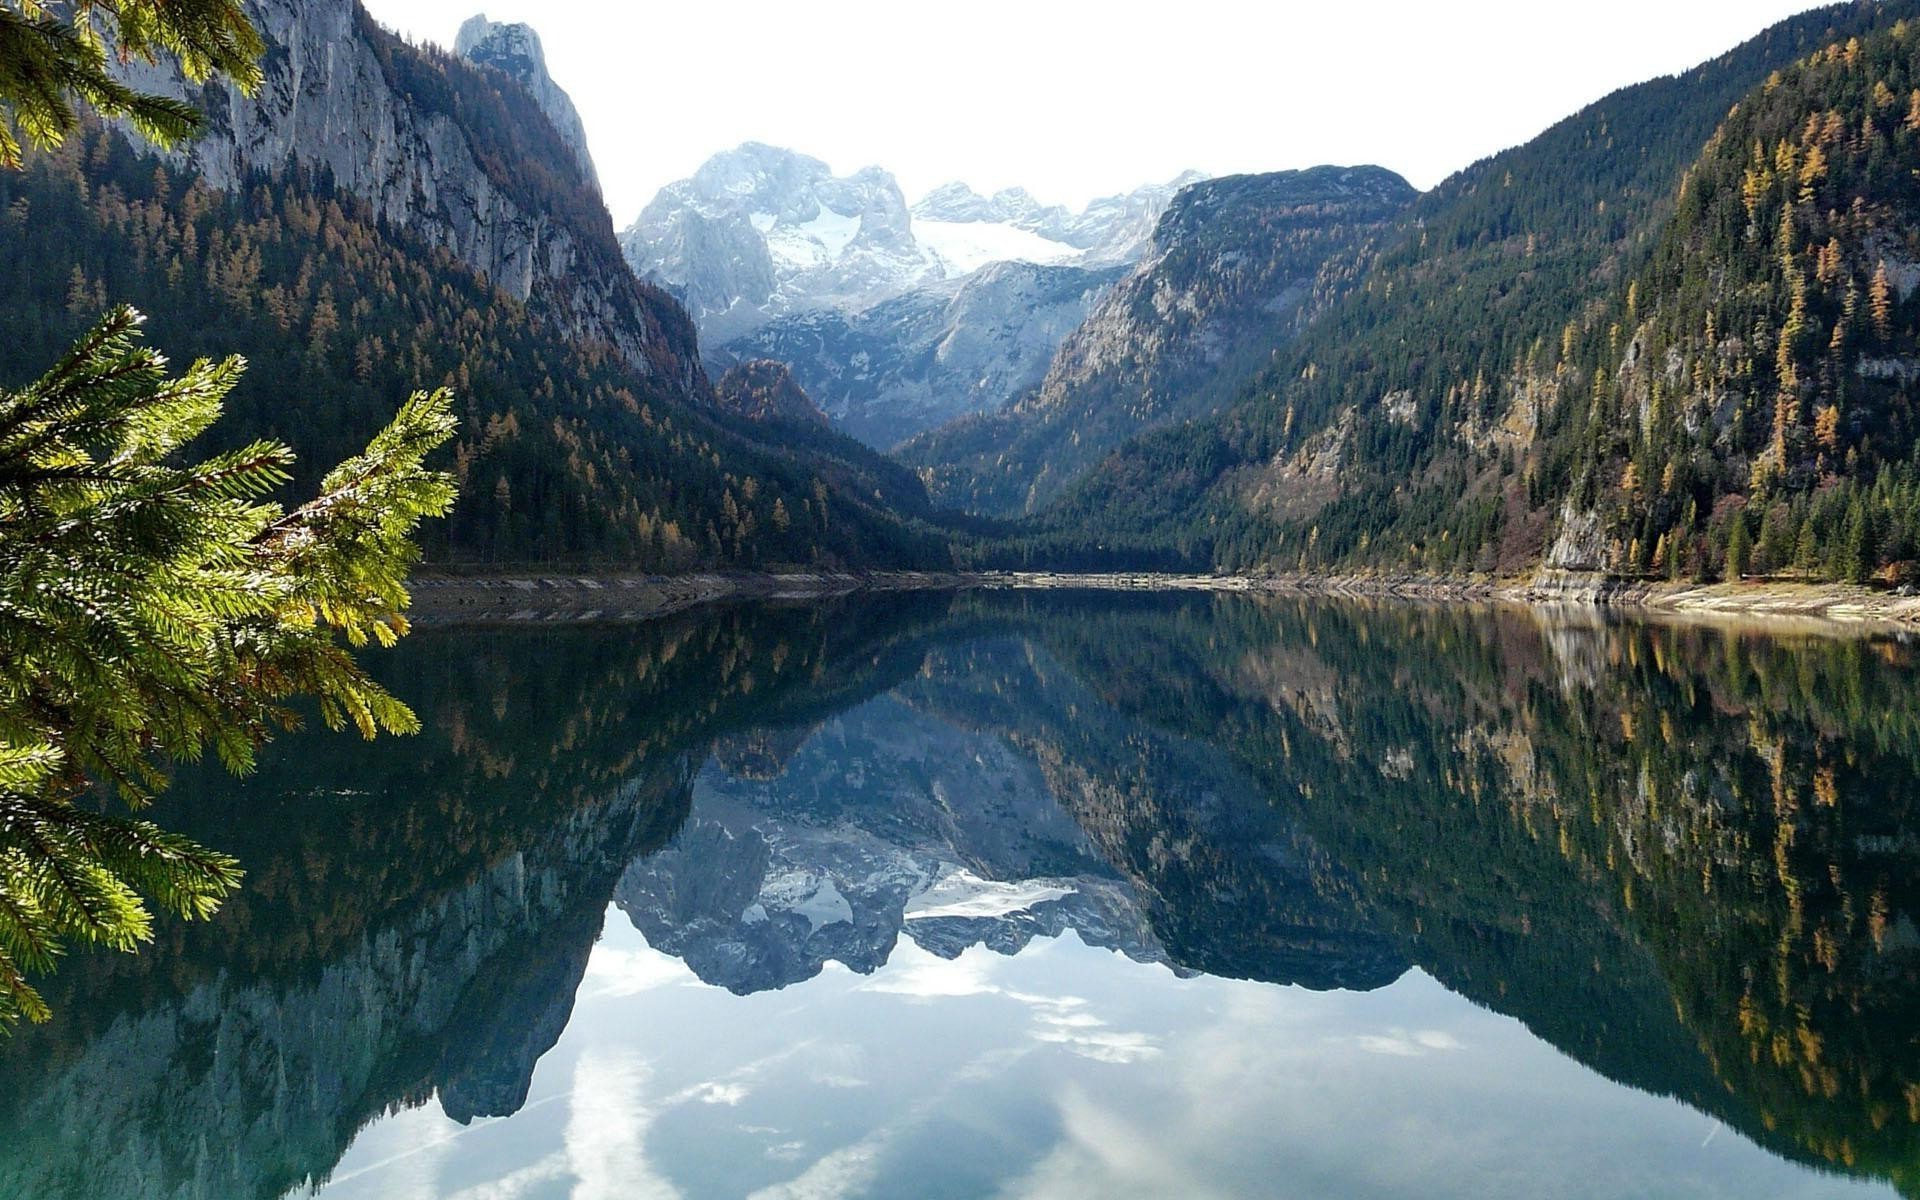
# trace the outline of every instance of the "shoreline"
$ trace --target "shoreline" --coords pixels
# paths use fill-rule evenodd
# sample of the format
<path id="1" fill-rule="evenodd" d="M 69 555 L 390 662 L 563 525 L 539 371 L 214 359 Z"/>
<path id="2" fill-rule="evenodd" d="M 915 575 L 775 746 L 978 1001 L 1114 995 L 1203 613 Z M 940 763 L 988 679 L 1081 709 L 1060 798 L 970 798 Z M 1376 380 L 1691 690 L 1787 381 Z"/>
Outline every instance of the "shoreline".
<path id="1" fill-rule="evenodd" d="M 1920 595 L 1905 596 L 1853 585 L 1763 581 L 1705 584 L 1630 581 L 1562 572 L 1544 572 L 1532 579 L 1499 581 L 1417 576 L 1210 575 L 1139 572 L 921 572 L 917 571 L 734 573 L 711 572 L 669 576 L 615 573 L 518 573 L 498 576 L 438 574 L 429 570 L 410 581 L 415 623 L 428 625 L 649 620 L 712 603 L 749 600 L 819 600 L 864 593 L 978 590 L 1069 590 L 1135 592 L 1191 591 L 1357 599 L 1514 604 L 1542 610 L 1579 609 L 1848 629 L 1920 629 Z"/>

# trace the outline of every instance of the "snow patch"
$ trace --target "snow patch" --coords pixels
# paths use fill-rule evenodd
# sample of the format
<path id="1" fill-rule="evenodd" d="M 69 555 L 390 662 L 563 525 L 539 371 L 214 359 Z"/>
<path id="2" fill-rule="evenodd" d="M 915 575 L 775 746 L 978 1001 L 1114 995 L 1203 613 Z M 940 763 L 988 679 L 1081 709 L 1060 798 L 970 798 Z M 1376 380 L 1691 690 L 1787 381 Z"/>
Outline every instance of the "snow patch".
<path id="1" fill-rule="evenodd" d="M 793 913 L 807 920 L 811 929 L 816 931 L 834 924 L 852 921 L 853 911 L 850 903 L 840 891 L 832 879 L 805 871 L 790 871 L 768 879 L 761 890 L 761 905 Z"/>
<path id="2" fill-rule="evenodd" d="M 943 878 L 911 901 L 903 914 L 907 920 L 940 918 L 993 919 L 1028 910 L 1042 903 L 1071 895 L 1074 889 L 1036 880 L 1008 883 L 984 880 L 963 869 Z"/>
<path id="3" fill-rule="evenodd" d="M 912 226 L 916 239 L 957 273 L 968 274 L 992 262 L 1021 261 L 1046 265 L 1064 262 L 1079 256 L 1083 251 L 1035 232 L 1008 225 L 986 222 L 964 222 L 916 219 Z"/>
<path id="4" fill-rule="evenodd" d="M 766 236 L 769 251 L 779 263 L 796 269 L 805 270 L 828 266 L 838 262 L 862 228 L 859 215 L 843 215 L 823 206 L 816 217 L 806 222 L 787 225 L 772 225 L 760 231 Z M 761 228 L 756 214 L 755 229 Z"/>

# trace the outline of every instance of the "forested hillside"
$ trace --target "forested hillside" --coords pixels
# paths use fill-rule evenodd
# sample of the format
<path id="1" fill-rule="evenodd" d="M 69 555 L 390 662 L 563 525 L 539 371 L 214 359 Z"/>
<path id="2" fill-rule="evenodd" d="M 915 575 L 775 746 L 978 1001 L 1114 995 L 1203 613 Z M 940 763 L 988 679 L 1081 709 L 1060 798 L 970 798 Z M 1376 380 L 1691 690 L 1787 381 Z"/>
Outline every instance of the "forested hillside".
<path id="1" fill-rule="evenodd" d="M 296 488 L 364 442 L 412 388 L 445 385 L 457 390 L 462 422 L 453 462 L 462 497 L 450 519 L 425 531 L 431 559 L 481 563 L 575 562 L 671 569 L 706 565 L 940 561 L 938 539 L 913 533 L 875 495 L 905 511 L 925 502 L 910 477 L 858 445 L 824 433 L 820 441 L 842 461 L 802 457 L 676 395 L 669 379 L 639 373 L 608 343 L 563 340 L 529 310 L 453 258 L 379 221 L 369 206 L 315 178 L 261 178 L 236 195 L 220 192 L 137 151 L 121 135 L 96 127 L 0 181 L 0 272 L 9 302 L 0 308 L 0 384 L 17 385 L 45 369 L 109 302 L 130 302 L 149 314 L 148 340 L 178 361 L 241 351 L 253 363 L 216 434 L 234 445 L 261 435 L 283 438 L 302 454 Z"/>
<path id="2" fill-rule="evenodd" d="M 1422 197 L 1410 210 L 1401 234 L 1348 273 L 1358 282 L 1221 417 L 1138 439 L 1092 471 L 1012 557 L 1095 560 L 1129 556 L 1158 562 L 1286 569 L 1412 568 L 1453 572 L 1514 572 L 1542 562 L 1558 531 L 1562 501 L 1601 452 L 1577 444 L 1606 425 L 1584 421 L 1595 373 L 1621 365 L 1634 338 L 1613 332 L 1632 286 L 1663 244 L 1687 172 L 1734 106 L 1794 62 L 1920 14 L 1913 0 L 1840 5 L 1795 17 L 1693 72 L 1624 89 L 1554 127 L 1533 142 L 1476 164 Z M 1857 139 L 1873 101 L 1837 94 L 1819 100 L 1820 120 L 1831 110 Z M 1906 145 L 1883 112 L 1877 154 L 1899 156 Z"/>
<path id="3" fill-rule="evenodd" d="M 269 47 L 258 93 L 187 84 L 174 68 L 129 65 L 138 86 L 183 97 L 207 116 L 203 137 L 163 154 L 113 128 L 86 125 L 60 149 L 31 154 L 23 171 L 0 173 L 0 387 L 16 386 L 42 373 L 109 303 L 131 303 L 149 315 L 148 341 L 177 361 L 242 352 L 252 363 L 216 433 L 224 445 L 279 436 L 302 456 L 293 487 L 309 489 L 325 466 L 358 448 L 412 389 L 449 386 L 458 394 L 460 433 L 450 463 L 462 495 L 452 516 L 424 533 L 431 560 L 485 566 L 580 563 L 658 570 L 822 564 L 940 565 L 948 560 L 942 538 L 917 528 L 928 506 L 913 476 L 848 439 L 820 430 L 806 445 L 716 409 L 690 319 L 671 297 L 631 276 L 591 173 L 537 102 L 514 77 L 431 48 L 411 46 L 378 26 L 354 0 L 257 0 L 249 9 Z"/>
<path id="4" fill-rule="evenodd" d="M 1569 404 L 1557 442 L 1575 481 L 1551 555 L 1554 565 L 1676 576 L 1782 572 L 1858 582 L 1880 572 L 1912 576 L 1920 518 L 1913 383 L 1920 375 L 1920 306 L 1910 302 L 1920 277 L 1920 27 L 1903 21 L 1884 34 L 1846 40 L 1775 76 L 1733 113 L 1683 183 L 1675 215 L 1648 265 L 1587 334 L 1573 370 L 1594 380 L 1590 402 Z"/>
<path id="5" fill-rule="evenodd" d="M 1211 413 L 1233 398 L 1245 377 L 1270 363 L 1276 351 L 1354 283 L 1348 274 L 1371 239 L 1382 233 L 1417 194 L 1405 180 L 1382 167 L 1321 167 L 1201 181 L 1184 188 L 1161 215 L 1141 263 L 1100 300 L 1082 325 L 1061 344 L 1038 387 L 998 411 L 965 417 L 916 438 L 901 449 L 902 458 L 922 468 L 940 502 L 982 513 L 1009 516 L 1036 511 L 1089 466 L 1133 434 Z"/>

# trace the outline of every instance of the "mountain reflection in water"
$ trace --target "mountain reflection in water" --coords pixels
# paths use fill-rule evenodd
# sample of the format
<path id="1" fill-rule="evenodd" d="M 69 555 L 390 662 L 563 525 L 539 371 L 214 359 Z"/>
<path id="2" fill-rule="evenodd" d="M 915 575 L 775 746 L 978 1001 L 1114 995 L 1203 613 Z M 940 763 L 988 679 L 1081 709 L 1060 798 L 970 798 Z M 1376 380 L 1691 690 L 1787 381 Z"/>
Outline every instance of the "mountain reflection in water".
<path id="1" fill-rule="evenodd" d="M 1749 633 L 1524 612 L 1215 597 L 975 594 L 723 609 L 640 626 L 425 631 L 377 666 L 423 716 L 422 736 L 367 745 L 319 733 L 287 739 L 241 784 L 207 771 L 180 780 L 159 817 L 243 859 L 246 887 L 211 925 L 166 924 L 142 956 L 78 956 L 48 981 L 56 1019 L 0 1045 L 0 1197 L 274 1197 L 318 1183 L 337 1196 L 764 1195 L 1750 1195 L 1920 1194 L 1920 685 L 1905 641 Z"/>

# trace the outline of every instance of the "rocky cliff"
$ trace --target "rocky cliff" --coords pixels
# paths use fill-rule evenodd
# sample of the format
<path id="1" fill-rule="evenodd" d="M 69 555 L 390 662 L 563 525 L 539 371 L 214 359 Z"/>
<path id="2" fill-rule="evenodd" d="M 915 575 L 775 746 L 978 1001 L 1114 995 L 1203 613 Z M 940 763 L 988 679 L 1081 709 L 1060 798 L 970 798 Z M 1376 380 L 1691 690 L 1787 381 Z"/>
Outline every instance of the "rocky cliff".
<path id="1" fill-rule="evenodd" d="M 706 390 L 691 323 L 670 296 L 635 281 L 625 267 L 592 175 L 532 94 L 500 75 L 429 47 L 412 47 L 376 24 L 354 0 L 250 0 L 249 11 L 268 44 L 264 82 L 254 97 L 241 97 L 224 84 L 193 86 L 171 69 L 133 64 L 126 69 L 137 86 L 190 99 L 208 115 L 207 134 L 174 154 L 210 185 L 232 191 L 256 176 L 295 172 L 319 178 L 373 206 L 381 218 L 446 251 L 514 299 L 529 303 L 566 336 L 611 344 L 635 368 L 691 396 Z"/>
<path id="2" fill-rule="evenodd" d="M 961 416 L 994 410 L 1039 385 L 1059 344 L 1080 324 L 1123 269 L 1001 261 L 977 271 L 958 284 L 926 287 L 853 314 L 826 308 L 779 317 L 747 335 L 709 351 L 710 361 L 725 363 L 748 355 L 786 361 L 809 392 L 844 431 L 882 449 Z"/>
<path id="3" fill-rule="evenodd" d="M 569 95 L 550 77 L 538 33 L 524 23 L 493 23 L 482 13 L 463 22 L 456 39 L 455 53 L 469 61 L 500 70 L 525 88 L 552 122 L 555 130 L 573 151 L 581 170 L 598 190 L 599 183 L 582 120 Z"/>
<path id="4" fill-rule="evenodd" d="M 939 499 L 994 514 L 1032 511 L 1045 503 L 1078 473 L 1134 433 L 1205 414 L 1231 397 L 1223 389 L 1263 363 L 1318 311 L 1335 285 L 1322 274 L 1341 257 L 1384 229 L 1417 194 L 1400 176 L 1379 167 L 1322 167 L 1199 182 L 1181 192 L 1161 216 L 1141 262 L 1061 345 L 1038 388 L 1007 408 L 929 435 L 906 449 L 908 460 L 928 468 Z"/>

